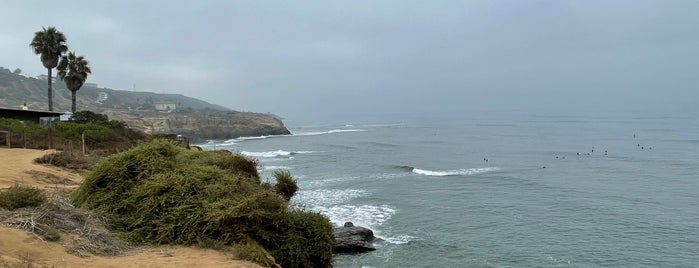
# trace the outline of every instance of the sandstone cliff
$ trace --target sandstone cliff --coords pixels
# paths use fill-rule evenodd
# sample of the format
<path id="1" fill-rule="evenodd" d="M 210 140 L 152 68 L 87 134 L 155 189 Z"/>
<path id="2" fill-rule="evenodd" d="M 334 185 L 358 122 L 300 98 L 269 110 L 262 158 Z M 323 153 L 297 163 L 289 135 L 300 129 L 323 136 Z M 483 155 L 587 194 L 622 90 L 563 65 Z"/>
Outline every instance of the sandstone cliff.
<path id="1" fill-rule="evenodd" d="M 282 135 L 290 133 L 279 118 L 271 114 L 244 112 L 219 112 L 206 114 L 202 113 L 189 113 L 185 114 L 175 113 L 166 113 L 135 111 L 111 110 L 103 111 L 110 119 L 123 121 L 127 123 L 130 127 L 141 130 L 149 134 L 181 134 L 187 136 L 192 141 L 198 141 L 210 139 L 229 139 L 247 136 Z"/>

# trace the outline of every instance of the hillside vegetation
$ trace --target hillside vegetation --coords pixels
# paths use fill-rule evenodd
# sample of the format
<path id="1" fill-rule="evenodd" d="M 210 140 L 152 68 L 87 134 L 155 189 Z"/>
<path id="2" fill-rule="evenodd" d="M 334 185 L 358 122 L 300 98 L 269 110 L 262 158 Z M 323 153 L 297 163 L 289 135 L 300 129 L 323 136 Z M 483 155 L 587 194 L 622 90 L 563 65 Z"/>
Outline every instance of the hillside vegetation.
<path id="1" fill-rule="evenodd" d="M 232 110 L 200 100 L 177 94 L 164 94 L 148 92 L 136 92 L 84 86 L 77 94 L 77 103 L 78 111 L 88 110 L 107 115 L 111 119 L 125 122 L 132 128 L 142 131 L 147 134 L 183 134 L 195 142 L 210 139 L 228 139 L 246 136 L 281 135 L 290 134 L 289 130 L 285 127 L 281 119 L 274 115 L 266 113 L 240 112 Z M 11 72 L 7 69 L 0 68 L 0 107 L 19 109 L 25 103 L 33 110 L 47 110 L 46 89 L 47 85 L 45 80 L 25 77 Z M 58 81 L 54 86 L 53 98 L 55 111 L 69 111 L 71 106 L 70 93 L 62 81 Z M 168 100 L 176 102 L 178 108 L 172 112 L 166 112 L 154 111 L 154 102 Z"/>
<path id="2" fill-rule="evenodd" d="M 84 86 L 77 92 L 77 102 L 78 110 L 91 110 L 97 112 L 102 112 L 108 109 L 150 109 L 154 101 L 172 100 L 184 109 L 199 110 L 209 110 L 230 111 L 228 108 L 179 94 L 163 94 L 159 93 L 128 91 Z M 12 73 L 9 69 L 0 69 L 0 107 L 18 108 L 25 103 L 33 110 L 47 110 L 46 92 L 48 81 Z M 58 80 L 53 84 L 54 105 L 56 111 L 69 111 L 71 104 L 71 96 L 63 81 Z M 106 93 L 107 99 L 100 99 L 100 93 Z"/>
<path id="3" fill-rule="evenodd" d="M 92 168 L 71 198 L 77 206 L 93 210 L 107 218 L 111 229 L 121 236 L 136 244 L 176 244 L 223 248 L 229 247 L 240 255 L 265 266 L 275 266 L 264 256 L 271 254 L 281 267 L 330 267 L 332 259 L 332 225 L 326 217 L 318 213 L 291 208 L 287 201 L 296 190 L 295 181 L 287 174 L 277 174 L 279 186 L 261 183 L 256 162 L 241 155 L 223 151 L 200 151 L 188 150 L 166 140 L 154 140 L 139 145 L 131 149 L 108 157 Z"/>

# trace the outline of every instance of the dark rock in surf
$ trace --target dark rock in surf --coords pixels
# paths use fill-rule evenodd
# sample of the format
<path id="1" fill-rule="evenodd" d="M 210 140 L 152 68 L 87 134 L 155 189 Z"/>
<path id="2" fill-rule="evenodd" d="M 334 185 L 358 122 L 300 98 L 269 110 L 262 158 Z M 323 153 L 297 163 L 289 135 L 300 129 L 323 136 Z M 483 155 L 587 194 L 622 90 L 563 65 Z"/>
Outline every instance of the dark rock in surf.
<path id="1" fill-rule="evenodd" d="M 372 230 L 359 226 L 355 226 L 350 222 L 346 222 L 343 227 L 338 227 L 334 228 L 333 233 L 335 240 L 334 252 L 339 253 L 358 253 L 376 250 L 372 243 L 375 239 Z"/>

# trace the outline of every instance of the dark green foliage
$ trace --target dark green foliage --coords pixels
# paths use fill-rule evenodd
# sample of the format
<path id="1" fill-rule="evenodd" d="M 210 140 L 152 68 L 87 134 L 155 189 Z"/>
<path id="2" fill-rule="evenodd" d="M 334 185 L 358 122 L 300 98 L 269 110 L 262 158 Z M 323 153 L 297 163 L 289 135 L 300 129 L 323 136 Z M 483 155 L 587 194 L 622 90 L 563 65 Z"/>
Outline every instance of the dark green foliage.
<path id="1" fill-rule="evenodd" d="M 8 131 L 12 132 L 10 137 L 12 146 L 16 148 L 20 146 L 30 148 L 44 148 L 45 146 L 47 134 L 47 129 L 42 127 L 37 123 L 15 120 L 17 119 L 0 118 L 0 130 Z M 6 135 L 0 135 L 0 144 L 6 144 Z"/>
<path id="2" fill-rule="evenodd" d="M 88 61 L 82 56 L 76 56 L 75 52 L 69 52 L 68 55 L 63 55 L 57 67 L 58 71 L 58 77 L 65 82 L 67 88 L 70 90 L 71 94 L 72 105 L 71 111 L 76 113 L 76 93 L 82 86 L 91 72 Z"/>
<path id="3" fill-rule="evenodd" d="M 106 127 L 100 125 L 89 123 L 84 124 L 69 122 L 59 122 L 54 125 L 54 131 L 55 135 L 63 138 L 63 139 L 72 141 L 76 142 L 80 142 L 82 138 L 82 134 L 86 135 L 85 136 L 86 140 L 90 141 L 92 140 L 96 141 L 100 141 L 112 139 L 117 139 L 116 135 L 113 131 Z"/>
<path id="4" fill-rule="evenodd" d="M 106 149 L 115 150 L 129 148 L 141 140 L 145 139 L 146 135 L 140 131 L 128 128 L 125 123 L 113 120 L 110 121 L 103 115 L 83 111 L 77 113 L 81 121 L 64 122 L 60 122 L 51 126 L 53 132 L 54 142 L 54 148 L 67 150 L 74 149 L 80 149 L 80 145 L 82 141 L 82 134 L 85 134 L 85 141 L 89 150 L 96 149 Z M 24 122 L 14 119 L 0 118 L 0 130 L 8 131 L 12 132 L 11 139 L 12 147 L 39 148 L 48 148 L 48 127 L 42 127 L 36 123 L 28 122 Z M 5 144 L 6 135 L 0 135 L 0 144 Z"/>
<path id="5" fill-rule="evenodd" d="M 239 154 L 188 150 L 169 140 L 158 139 L 143 143 L 129 150 L 108 157 L 95 166 L 71 197 L 74 203 L 81 207 L 93 209 L 107 217 L 113 230 L 134 243 L 157 244 L 195 244 L 212 247 L 230 246 L 255 241 L 274 256 L 284 267 L 331 267 L 332 242 L 332 227 L 328 219 L 317 213 L 291 211 L 284 197 L 262 186 L 257 171 L 257 163 Z"/>
<path id="6" fill-rule="evenodd" d="M 0 130 L 16 132 L 20 132 L 24 130 L 25 128 L 25 124 L 19 120 L 6 118 L 0 118 Z"/>
<path id="7" fill-rule="evenodd" d="M 91 111 L 79 111 L 72 114 L 71 120 L 78 123 L 92 123 L 102 125 L 106 125 L 109 121 L 107 115 L 95 113 Z"/>
<path id="8" fill-rule="evenodd" d="M 38 124 L 31 122 L 23 122 L 19 120 L 15 119 L 5 118 L 0 118 L 0 130 L 13 131 L 11 132 L 20 133 L 24 131 L 27 132 L 32 132 L 41 130 L 41 128 Z"/>
<path id="9" fill-rule="evenodd" d="M 266 247 L 282 267 L 332 267 L 332 248 L 334 244 L 334 239 L 332 235 L 332 225 L 327 217 L 317 212 L 297 211 L 291 211 L 281 220 L 275 223 L 282 232 L 276 236 L 269 237 L 268 240 L 263 237 L 257 238 L 258 242 Z M 278 247 L 268 247 L 265 245 L 278 245 Z"/>
<path id="10" fill-rule="evenodd" d="M 128 125 L 121 121 L 113 120 L 109 120 L 107 115 L 95 113 L 91 111 L 79 111 L 74 113 L 71 118 L 72 121 L 78 123 L 90 123 L 99 125 L 107 127 L 113 129 L 124 129 L 128 127 Z"/>
<path id="11" fill-rule="evenodd" d="M 52 85 L 52 77 L 51 70 L 57 66 L 59 57 L 66 52 L 67 52 L 68 48 L 66 44 L 66 39 L 65 35 L 54 27 L 50 27 L 48 28 L 42 27 L 42 31 L 35 32 L 35 35 L 30 44 L 35 54 L 40 55 L 41 62 L 48 72 L 47 76 L 48 78 L 48 110 L 53 112 Z"/>
<path id="12" fill-rule="evenodd" d="M 275 263 L 267 251 L 254 241 L 250 241 L 248 242 L 238 243 L 233 245 L 232 248 L 234 255 L 236 259 L 250 261 L 258 264 L 264 267 L 274 267 Z"/>
<path id="13" fill-rule="evenodd" d="M 298 190 L 297 182 L 291 175 L 289 171 L 281 171 L 279 170 L 274 172 L 273 176 L 277 179 L 277 183 L 275 186 L 275 191 L 286 199 L 287 201 L 291 199 Z"/>
<path id="14" fill-rule="evenodd" d="M 23 185 L 15 184 L 9 188 L 2 191 L 0 191 L 0 207 L 4 208 L 8 210 L 13 210 L 18 208 L 29 207 L 36 207 L 40 205 L 46 201 L 46 197 L 43 191 L 37 188 Z"/>

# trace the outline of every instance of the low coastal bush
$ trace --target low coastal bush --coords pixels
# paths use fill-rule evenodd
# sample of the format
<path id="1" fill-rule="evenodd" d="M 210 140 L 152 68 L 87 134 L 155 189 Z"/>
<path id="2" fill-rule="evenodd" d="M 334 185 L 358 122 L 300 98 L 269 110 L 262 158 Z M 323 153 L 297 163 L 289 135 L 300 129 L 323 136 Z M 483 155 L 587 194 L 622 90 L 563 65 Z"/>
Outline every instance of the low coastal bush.
<path id="1" fill-rule="evenodd" d="M 49 126 L 42 126 L 36 123 L 14 119 L 0 118 L 0 131 L 9 131 L 10 144 L 14 147 L 35 148 L 45 149 L 49 148 L 67 150 L 80 148 L 84 140 L 86 147 L 91 150 L 100 149 L 120 150 L 128 148 L 147 137 L 143 132 L 130 128 L 123 122 L 107 119 L 106 115 L 95 114 L 89 111 L 81 111 L 74 114 L 74 121 L 57 123 Z M 0 144 L 6 144 L 8 136 L 0 134 Z"/>
<path id="2" fill-rule="evenodd" d="M 256 162 L 240 154 L 188 150 L 171 141 L 158 139 L 143 143 L 129 150 L 109 156 L 93 167 L 77 190 L 70 197 L 77 206 L 94 210 L 106 217 L 114 231 L 134 243 L 147 244 L 193 244 L 212 247 L 231 246 L 254 241 L 268 252 L 284 267 L 331 267 L 333 241 L 331 224 L 327 218 L 317 213 L 291 210 L 286 197 L 261 184 Z"/>
<path id="3" fill-rule="evenodd" d="M 277 179 L 277 183 L 275 186 L 275 191 L 282 196 L 288 201 L 293 197 L 296 192 L 297 192 L 298 188 L 296 180 L 294 180 L 289 171 L 278 171 L 273 172 L 273 176 Z"/>
<path id="4" fill-rule="evenodd" d="M 276 267 L 276 263 L 273 257 L 262 247 L 254 241 L 249 241 L 249 242 L 233 244 L 232 249 L 233 253 L 236 259 L 248 261 L 256 263 L 262 266 L 267 268 Z"/>
<path id="5" fill-rule="evenodd" d="M 46 197 L 43 191 L 37 188 L 24 185 L 16 184 L 5 190 L 0 191 L 0 207 L 4 208 L 8 210 L 13 210 L 18 208 L 29 207 L 35 207 L 39 206 L 46 201 Z"/>

